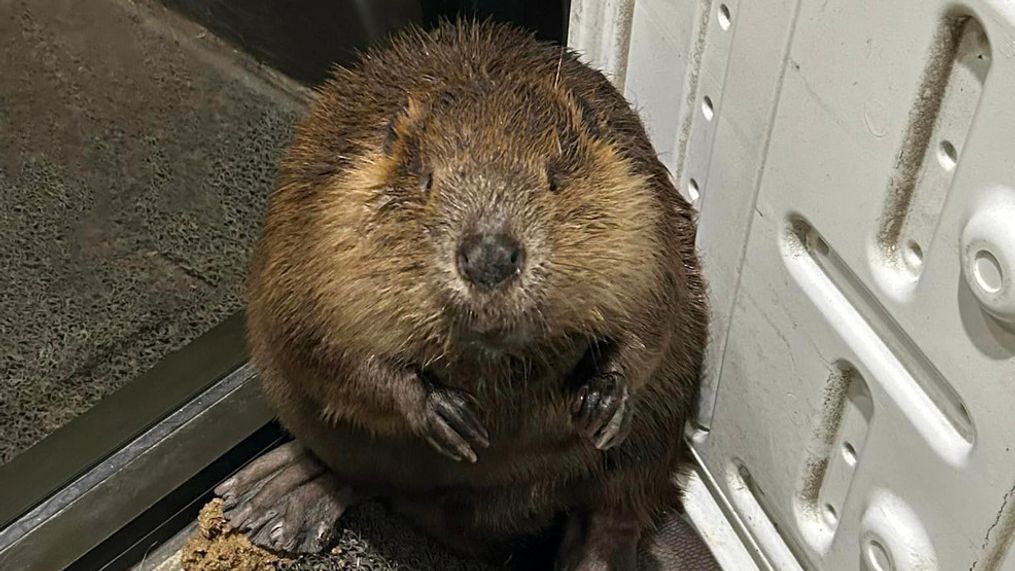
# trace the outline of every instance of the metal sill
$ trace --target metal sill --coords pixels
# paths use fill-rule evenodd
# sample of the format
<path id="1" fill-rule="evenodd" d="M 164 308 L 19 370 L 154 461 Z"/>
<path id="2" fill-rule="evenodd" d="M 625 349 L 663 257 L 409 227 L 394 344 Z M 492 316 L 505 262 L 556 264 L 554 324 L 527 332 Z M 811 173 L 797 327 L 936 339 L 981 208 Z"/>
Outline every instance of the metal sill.
<path id="1" fill-rule="evenodd" d="M 174 540 L 180 540 L 179 548 L 195 529 L 197 517 L 202 507 L 214 497 L 213 488 L 248 462 L 287 438 L 280 426 L 272 423 L 262 427 L 176 489 L 68 567 L 70 571 L 101 570 L 105 571 L 136 570 L 145 563 L 160 562 L 158 551 Z"/>
<path id="2" fill-rule="evenodd" d="M 254 444 L 266 438 L 261 431 L 273 416 L 263 401 L 253 372 L 246 364 L 242 314 L 234 315 L 180 352 L 170 355 L 148 374 L 141 376 L 0 469 L 0 510 L 5 525 L 0 531 L 0 569 L 62 569 L 74 563 L 221 460 L 214 472 L 228 468 L 230 451 L 255 435 Z M 242 459 L 254 456 L 270 442 Z M 276 428 L 271 444 L 280 437 Z"/>

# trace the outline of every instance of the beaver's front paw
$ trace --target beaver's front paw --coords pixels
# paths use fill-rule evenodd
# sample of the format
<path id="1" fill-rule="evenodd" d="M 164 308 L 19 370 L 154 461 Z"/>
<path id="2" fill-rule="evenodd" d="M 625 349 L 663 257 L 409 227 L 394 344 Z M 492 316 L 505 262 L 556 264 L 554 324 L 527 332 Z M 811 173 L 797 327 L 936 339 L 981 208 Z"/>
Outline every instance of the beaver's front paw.
<path id="1" fill-rule="evenodd" d="M 432 387 L 427 394 L 422 412 L 414 421 L 416 432 L 440 453 L 456 461 L 466 460 L 473 463 L 477 461 L 477 449 L 489 447 L 489 434 L 475 414 L 478 405 L 473 397 L 464 391 L 443 387 Z"/>
<path id="2" fill-rule="evenodd" d="M 615 446 L 625 439 L 630 429 L 633 407 L 630 402 L 626 379 L 620 373 L 604 373 L 593 378 L 578 390 L 572 409 L 575 426 L 578 431 L 587 438 L 600 450 L 606 450 Z"/>

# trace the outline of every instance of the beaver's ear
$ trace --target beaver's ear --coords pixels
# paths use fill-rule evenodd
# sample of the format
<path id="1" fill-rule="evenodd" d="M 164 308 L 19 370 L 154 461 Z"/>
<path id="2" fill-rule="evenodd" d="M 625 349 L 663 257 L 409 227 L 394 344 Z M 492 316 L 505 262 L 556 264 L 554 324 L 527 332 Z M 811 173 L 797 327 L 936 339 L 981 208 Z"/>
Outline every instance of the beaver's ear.
<path id="1" fill-rule="evenodd" d="M 566 124 L 559 126 L 557 133 L 557 146 L 560 150 L 560 157 L 550 163 L 556 163 L 552 171 L 562 173 L 582 162 L 580 155 L 588 151 L 590 142 L 601 140 L 603 133 L 601 119 L 589 101 L 577 93 L 570 92 L 565 95 L 564 103 L 569 115 Z"/>
<path id="2" fill-rule="evenodd" d="M 587 100 L 579 94 L 571 92 L 569 99 L 576 113 L 577 122 L 587 135 L 594 138 L 599 138 L 602 133 L 600 119 L 593 107 Z"/>
<path id="3" fill-rule="evenodd" d="M 382 145 L 383 152 L 390 155 L 398 145 L 399 141 L 408 141 L 412 127 L 424 114 L 424 105 L 412 97 L 409 97 L 404 104 L 395 111 L 388 120 Z"/>

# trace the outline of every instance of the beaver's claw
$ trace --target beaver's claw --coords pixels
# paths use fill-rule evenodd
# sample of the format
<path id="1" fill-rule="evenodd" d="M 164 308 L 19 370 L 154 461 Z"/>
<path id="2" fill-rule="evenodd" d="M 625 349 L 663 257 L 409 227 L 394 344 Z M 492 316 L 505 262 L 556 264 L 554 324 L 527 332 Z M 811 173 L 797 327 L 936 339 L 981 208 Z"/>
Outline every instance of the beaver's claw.
<path id="1" fill-rule="evenodd" d="M 426 398 L 424 411 L 419 428 L 420 435 L 437 451 L 453 460 L 473 462 L 477 461 L 476 450 L 489 447 L 489 434 L 474 412 L 478 405 L 473 397 L 464 391 L 442 387 L 431 389 Z"/>
<path id="2" fill-rule="evenodd" d="M 589 382 L 580 388 L 574 401 L 572 411 L 576 429 L 593 443 L 599 450 L 606 450 L 615 446 L 625 439 L 630 429 L 632 410 L 626 381 L 622 374 L 616 373 L 605 373 L 592 378 Z"/>

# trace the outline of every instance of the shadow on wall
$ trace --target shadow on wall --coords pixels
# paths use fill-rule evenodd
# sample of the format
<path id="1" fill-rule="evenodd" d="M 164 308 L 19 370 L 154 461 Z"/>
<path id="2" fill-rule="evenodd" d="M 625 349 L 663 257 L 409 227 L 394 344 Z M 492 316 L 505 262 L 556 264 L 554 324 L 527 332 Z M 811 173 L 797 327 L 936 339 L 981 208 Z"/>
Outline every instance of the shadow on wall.
<path id="1" fill-rule="evenodd" d="M 286 2 L 267 0 L 162 0 L 165 4 L 204 26 L 219 36 L 236 44 L 265 63 L 302 82 L 313 85 L 323 81 L 334 64 L 347 64 L 355 60 L 358 51 L 406 25 L 416 23 L 430 28 L 443 18 L 453 19 L 460 15 L 515 23 L 533 30 L 540 39 L 562 42 L 565 38 L 570 0 L 297 0 Z"/>

